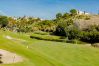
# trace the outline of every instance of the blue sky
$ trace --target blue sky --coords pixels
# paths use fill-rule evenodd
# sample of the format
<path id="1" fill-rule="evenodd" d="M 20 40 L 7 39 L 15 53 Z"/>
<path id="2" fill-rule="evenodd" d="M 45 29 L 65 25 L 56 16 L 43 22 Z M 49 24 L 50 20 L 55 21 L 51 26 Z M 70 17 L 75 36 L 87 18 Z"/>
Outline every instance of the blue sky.
<path id="1" fill-rule="evenodd" d="M 55 17 L 56 13 L 60 12 L 65 13 L 63 12 L 68 12 L 69 10 L 74 8 L 82 11 L 86 11 L 92 13 L 98 13 L 99 7 L 99 0 L 0 0 L 0 13 L 2 13 L 9 16 L 25 16 L 23 15 L 30 16 L 39 17 L 45 19 L 51 19 Z"/>

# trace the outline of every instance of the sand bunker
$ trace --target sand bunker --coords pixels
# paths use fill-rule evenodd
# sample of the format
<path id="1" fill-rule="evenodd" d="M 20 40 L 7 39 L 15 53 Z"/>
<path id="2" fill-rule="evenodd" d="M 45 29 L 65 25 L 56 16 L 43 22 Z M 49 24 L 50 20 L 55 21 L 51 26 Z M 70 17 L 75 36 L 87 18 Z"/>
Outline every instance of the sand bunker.
<path id="1" fill-rule="evenodd" d="M 10 36 L 5 36 L 6 39 L 12 40 L 23 41 L 25 42 L 26 40 L 14 38 Z"/>
<path id="2" fill-rule="evenodd" d="M 5 37 L 8 39 L 14 39 L 12 37 L 8 36 Z"/>
<path id="3" fill-rule="evenodd" d="M 4 50 L 0 49 L 0 53 L 2 56 L 1 55 L 1 60 L 3 63 L 1 64 L 10 64 L 20 62 L 24 61 L 23 60 L 23 58 L 22 57 L 17 55 L 17 54 L 9 52 L 9 51 Z"/>

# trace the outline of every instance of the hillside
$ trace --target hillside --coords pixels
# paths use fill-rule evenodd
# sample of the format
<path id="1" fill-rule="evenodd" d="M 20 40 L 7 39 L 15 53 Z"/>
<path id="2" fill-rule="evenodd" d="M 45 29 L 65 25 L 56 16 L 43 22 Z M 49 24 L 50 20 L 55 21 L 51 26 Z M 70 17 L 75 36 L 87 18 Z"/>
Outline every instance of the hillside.
<path id="1" fill-rule="evenodd" d="M 97 15 L 91 15 L 89 20 L 79 19 L 75 21 L 75 25 L 79 27 L 81 29 L 86 28 L 91 25 L 99 25 L 99 16 Z"/>

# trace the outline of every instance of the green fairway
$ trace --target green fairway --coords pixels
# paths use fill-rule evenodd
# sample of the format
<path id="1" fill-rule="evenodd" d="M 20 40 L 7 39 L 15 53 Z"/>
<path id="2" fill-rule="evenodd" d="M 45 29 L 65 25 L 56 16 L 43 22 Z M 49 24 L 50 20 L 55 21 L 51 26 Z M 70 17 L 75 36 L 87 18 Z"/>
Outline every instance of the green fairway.
<path id="1" fill-rule="evenodd" d="M 5 65 L 1 64 L 0 66 L 99 66 L 99 50 L 98 48 L 94 48 L 86 45 L 82 45 L 70 44 L 59 42 L 50 41 L 38 40 L 34 39 L 30 39 L 29 35 L 20 33 L 14 33 L 7 31 L 0 31 L 0 49 L 4 49 L 15 53 L 23 57 L 24 59 L 24 61 L 19 63 L 11 64 L 3 64 Z M 15 39 L 11 40 L 13 39 L 7 39 L 6 36 L 9 36 Z M 28 49 L 27 47 L 28 45 Z"/>

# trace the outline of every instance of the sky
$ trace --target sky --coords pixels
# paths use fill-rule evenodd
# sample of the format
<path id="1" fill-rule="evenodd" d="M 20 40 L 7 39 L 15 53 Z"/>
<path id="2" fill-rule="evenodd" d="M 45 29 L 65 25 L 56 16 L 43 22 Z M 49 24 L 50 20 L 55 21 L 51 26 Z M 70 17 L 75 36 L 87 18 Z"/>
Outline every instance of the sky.
<path id="1" fill-rule="evenodd" d="M 94 14 L 98 13 L 99 7 L 99 0 L 0 0 L 0 14 L 6 15 L 9 16 L 25 16 L 23 15 L 28 16 L 39 17 L 43 19 L 51 19 L 55 18 L 55 15 L 60 12 L 62 13 L 69 12 L 70 9 L 76 9 L 81 11 L 85 11 L 90 13 L 94 13 Z"/>

